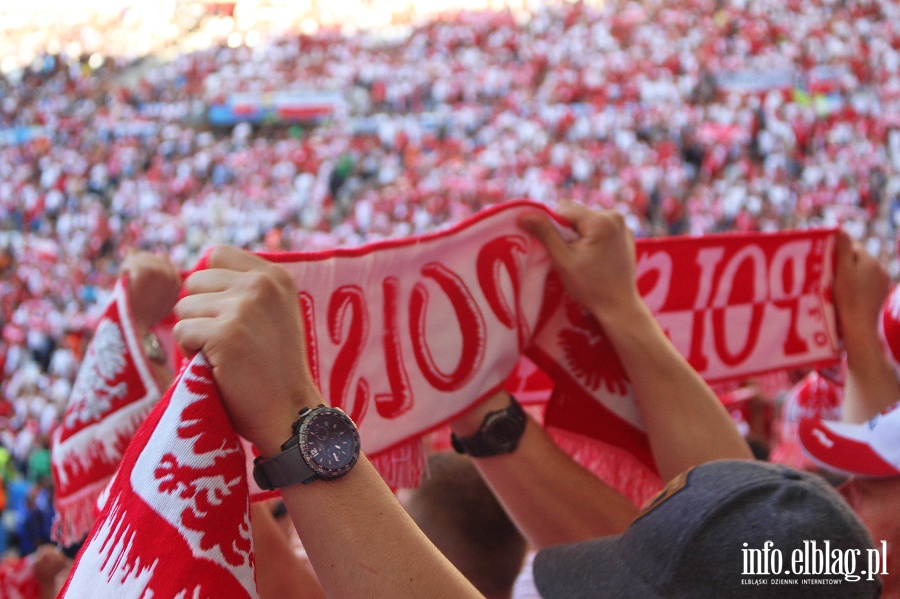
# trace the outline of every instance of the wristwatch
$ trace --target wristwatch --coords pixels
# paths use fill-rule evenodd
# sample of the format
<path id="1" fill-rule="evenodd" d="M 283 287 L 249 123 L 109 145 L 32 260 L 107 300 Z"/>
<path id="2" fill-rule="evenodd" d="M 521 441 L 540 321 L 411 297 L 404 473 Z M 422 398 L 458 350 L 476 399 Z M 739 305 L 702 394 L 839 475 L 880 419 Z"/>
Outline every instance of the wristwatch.
<path id="1" fill-rule="evenodd" d="M 264 459 L 260 456 L 255 459 L 253 474 L 255 481 L 262 490 L 271 490 L 299 484 L 307 484 L 319 479 L 335 479 L 346 475 L 358 461 L 360 450 L 360 439 L 355 423 L 342 410 L 321 405 L 313 409 L 303 408 L 299 413 L 299 419 L 292 424 L 293 435 L 281 446 L 282 451 L 271 458 Z"/>
<path id="2" fill-rule="evenodd" d="M 156 334 L 151 331 L 142 334 L 140 339 L 144 353 L 148 360 L 160 364 L 166 364 L 167 360 L 167 354 Z"/>
<path id="3" fill-rule="evenodd" d="M 451 444 L 456 452 L 474 457 L 489 457 L 511 453 L 516 450 L 526 425 L 527 417 L 521 406 L 514 397 L 510 396 L 511 400 L 510 406 L 504 409 L 490 412 L 485 416 L 478 431 L 471 436 L 461 437 L 452 432 L 451 436 Z"/>

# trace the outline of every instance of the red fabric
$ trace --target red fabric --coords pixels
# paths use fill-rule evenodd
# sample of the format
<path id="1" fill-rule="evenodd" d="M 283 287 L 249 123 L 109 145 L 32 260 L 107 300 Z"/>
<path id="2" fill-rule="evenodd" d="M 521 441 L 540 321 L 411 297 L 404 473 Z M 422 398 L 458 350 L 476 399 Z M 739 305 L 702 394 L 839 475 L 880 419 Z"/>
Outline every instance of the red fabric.
<path id="1" fill-rule="evenodd" d="M 355 248 L 306 253 L 260 254 L 281 264 L 295 279 L 308 335 L 307 353 L 317 383 L 330 404 L 341 407 L 358 423 L 364 448 L 393 487 L 416 482 L 423 468 L 417 439 L 496 392 L 525 355 L 555 383 L 547 411 L 547 423 L 623 449 L 651 472 L 654 467 L 641 419 L 622 366 L 597 321 L 566 295 L 543 247 L 519 229 L 515 220 L 526 211 L 547 210 L 541 204 L 513 202 L 490 208 L 445 231 Z M 674 344 L 708 382 L 732 381 L 775 370 L 836 361 L 837 345 L 830 291 L 834 230 L 728 235 L 638 241 L 636 260 L 641 294 Z M 597 474 L 611 479 L 622 465 L 613 457 Z"/>
<path id="2" fill-rule="evenodd" d="M 257 597 L 249 511 L 249 499 L 244 452 L 219 399 L 212 372 L 202 355 L 198 355 L 186 368 L 139 429 L 126 452 L 103 509 L 79 555 L 60 597 L 126 599 L 148 597 L 193 597 L 199 599 Z"/>
<path id="3" fill-rule="evenodd" d="M 0 596 L 4 599 L 40 599 L 40 585 L 35 573 L 33 555 L 22 558 L 7 558 L 0 561 Z"/>
<path id="4" fill-rule="evenodd" d="M 799 428 L 799 440 L 804 450 L 816 462 L 827 468 L 854 476 L 873 477 L 893 477 L 900 476 L 900 445 L 896 442 L 900 435 L 900 401 L 867 422 L 862 424 L 853 424 L 814 418 L 803 420 Z"/>
<path id="5" fill-rule="evenodd" d="M 840 418 L 843 393 L 841 385 L 814 371 L 797 384 L 789 393 L 782 408 L 778 429 L 779 439 L 769 457 L 770 461 L 801 469 L 808 468 L 813 464 L 805 455 L 800 444 L 799 431 L 800 422 L 807 419 L 822 419 L 831 420 Z"/>
<path id="6" fill-rule="evenodd" d="M 802 446 L 816 461 L 832 469 L 855 475 L 875 477 L 893 477 L 900 476 L 900 469 L 884 459 L 866 442 L 841 435 L 830 427 L 827 422 L 814 419 L 808 419 L 801 422 L 799 426 L 799 435 Z"/>
<path id="7" fill-rule="evenodd" d="M 134 329 L 129 311 L 127 281 L 123 278 L 115 287 L 109 304 L 100 319 L 77 376 L 60 426 L 54 431 L 51 441 L 51 465 L 56 493 L 54 501 L 56 516 L 53 532 L 56 540 L 65 546 L 80 541 L 93 525 L 95 502 L 114 474 L 135 431 L 162 394 L 153 376 Z"/>
<path id="8" fill-rule="evenodd" d="M 896 286 L 892 291 L 886 300 L 882 308 L 880 323 L 880 331 L 883 343 L 889 358 L 894 366 L 896 371 L 900 374 L 900 286 Z"/>

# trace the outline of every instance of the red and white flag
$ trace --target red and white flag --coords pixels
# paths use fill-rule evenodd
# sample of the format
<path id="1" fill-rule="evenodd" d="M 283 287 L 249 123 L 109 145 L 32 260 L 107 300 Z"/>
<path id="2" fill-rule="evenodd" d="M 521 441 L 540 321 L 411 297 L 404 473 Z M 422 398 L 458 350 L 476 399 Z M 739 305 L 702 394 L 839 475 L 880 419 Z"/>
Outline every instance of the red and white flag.
<path id="1" fill-rule="evenodd" d="M 249 508 L 249 498 L 244 451 L 218 396 L 211 368 L 199 353 L 147 418 L 126 451 L 102 511 L 78 557 L 60 597 L 83 598 L 148 599 L 152 598 L 233 599 L 257 597 Z"/>
<path id="2" fill-rule="evenodd" d="M 111 480 L 121 462 L 122 457 L 136 430 L 162 394 L 154 378 L 133 324 L 129 306 L 127 278 L 122 277 L 114 289 L 109 304 L 100 318 L 83 360 L 60 425 L 54 431 L 51 441 L 51 464 L 55 490 L 54 506 L 56 511 L 53 533 L 55 539 L 63 545 L 69 545 L 81 540 L 91 528 L 94 521 L 96 500 Z"/>

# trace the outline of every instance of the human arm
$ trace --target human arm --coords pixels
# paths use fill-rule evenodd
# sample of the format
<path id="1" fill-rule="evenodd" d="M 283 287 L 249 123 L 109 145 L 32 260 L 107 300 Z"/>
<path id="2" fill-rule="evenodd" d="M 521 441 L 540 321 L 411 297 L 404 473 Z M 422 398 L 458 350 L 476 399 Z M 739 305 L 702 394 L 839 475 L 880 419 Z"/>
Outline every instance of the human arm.
<path id="1" fill-rule="evenodd" d="M 570 296 L 581 304 L 598 320 L 615 349 L 630 380 L 646 429 L 652 451 L 663 480 L 669 480 L 686 469 L 712 460 L 729 459 L 752 459 L 752 454 L 727 412 L 710 388 L 674 347 L 643 302 L 637 289 L 634 240 L 621 215 L 614 212 L 595 212 L 574 203 L 562 203 L 558 213 L 568 220 L 578 236 L 573 242 L 565 241 L 548 217 L 536 212 L 523 216 L 519 224 L 544 245 Z"/>
<path id="2" fill-rule="evenodd" d="M 40 599 L 52 599 L 56 597 L 62 585 L 60 579 L 64 581 L 65 577 L 60 576 L 60 572 L 68 572 L 72 565 L 72 560 L 65 557 L 59 548 L 50 544 L 43 544 L 36 550 L 34 557 L 34 572 L 39 584 Z"/>
<path id="3" fill-rule="evenodd" d="M 632 503 L 604 482 L 577 464 L 552 441 L 545 430 L 529 416 L 518 447 L 513 453 L 472 460 L 477 468 L 510 517 L 532 546 L 539 549 L 544 547 L 622 533 L 639 512 Z M 450 424 L 453 430 L 461 436 L 474 435 L 487 412 L 505 409 L 510 403 L 509 395 L 501 390 L 470 412 Z"/>
<path id="4" fill-rule="evenodd" d="M 275 520 L 265 502 L 258 502 L 251 505 L 251 519 L 254 550 L 257 574 L 257 585 L 260 599 L 282 599 L 288 597 L 295 597 L 305 599 L 323 599 L 325 595 L 315 575 L 293 550 L 288 538 Z"/>
<path id="5" fill-rule="evenodd" d="M 900 385 L 893 367 L 884 351 L 878 332 L 878 322 L 882 306 L 889 291 L 889 279 L 884 267 L 859 244 L 854 242 L 842 230 L 838 235 L 836 251 L 836 270 L 834 286 L 834 301 L 843 336 L 847 360 L 847 374 L 844 392 L 843 421 L 851 423 L 861 423 L 867 421 L 900 399 Z"/>
<path id="6" fill-rule="evenodd" d="M 324 403 L 309 371 L 295 285 L 283 268 L 234 248 L 220 247 L 210 255 L 209 269 L 195 273 L 185 282 L 188 294 L 175 308 L 180 321 L 174 329 L 175 338 L 188 355 L 202 350 L 212 368 L 225 408 L 237 432 L 253 443 L 265 458 L 277 454 L 301 408 Z M 420 597 L 427 599 L 481 597 L 475 589 L 464 579 L 417 528 L 363 454 L 354 468 L 343 478 L 284 488 L 281 495 L 327 596 L 379 598 Z"/>
<path id="7" fill-rule="evenodd" d="M 619 355 L 631 381 L 661 475 L 666 481 L 694 465 L 717 459 L 752 459 L 752 455 L 720 401 L 669 341 L 639 297 L 636 285 L 634 243 L 620 216 L 611 212 L 597 213 L 573 204 L 562 204 L 560 214 L 570 220 L 581 238 L 567 243 L 546 216 L 536 213 L 522 217 L 520 225 L 544 244 L 570 295 L 598 319 Z M 613 489 L 576 464 L 553 443 L 544 430 L 530 420 L 515 453 L 474 460 L 477 467 L 521 531 L 537 547 L 621 533 L 636 515 L 637 510 Z M 450 424 L 456 433 L 464 436 L 474 433 L 488 412 L 507 407 L 509 400 L 502 392 Z"/>

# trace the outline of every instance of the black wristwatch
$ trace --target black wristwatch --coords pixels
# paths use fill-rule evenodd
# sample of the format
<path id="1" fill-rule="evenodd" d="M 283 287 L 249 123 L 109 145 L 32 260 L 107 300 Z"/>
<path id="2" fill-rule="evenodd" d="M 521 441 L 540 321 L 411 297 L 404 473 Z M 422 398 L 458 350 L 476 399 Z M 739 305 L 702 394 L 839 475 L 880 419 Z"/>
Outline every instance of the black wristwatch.
<path id="1" fill-rule="evenodd" d="M 457 453 L 469 455 L 473 457 L 489 457 L 511 453 L 516 450 L 526 426 L 527 417 L 521 406 L 511 395 L 511 405 L 505 409 L 489 412 L 485 417 L 479 429 L 475 434 L 465 437 L 456 436 L 455 432 L 451 434 L 451 443 Z"/>
<path id="2" fill-rule="evenodd" d="M 320 405 L 314 409 L 305 408 L 299 412 L 299 419 L 292 424 L 293 435 L 281 446 L 281 453 L 267 459 L 258 456 L 254 462 L 253 477 L 262 490 L 271 490 L 299 484 L 307 484 L 319 479 L 335 479 L 346 475 L 358 461 L 360 450 L 360 441 L 358 431 L 353 421 L 340 409 Z"/>

